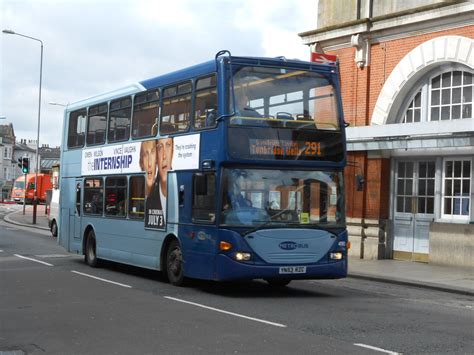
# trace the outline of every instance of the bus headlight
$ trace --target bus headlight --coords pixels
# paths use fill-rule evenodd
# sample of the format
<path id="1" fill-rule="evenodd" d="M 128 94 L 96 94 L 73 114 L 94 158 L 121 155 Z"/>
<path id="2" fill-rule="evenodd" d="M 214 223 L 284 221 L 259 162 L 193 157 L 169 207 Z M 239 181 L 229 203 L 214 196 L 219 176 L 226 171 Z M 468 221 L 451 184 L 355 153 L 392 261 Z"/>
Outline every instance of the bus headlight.
<path id="1" fill-rule="evenodd" d="M 240 261 L 247 261 L 251 259 L 251 254 L 246 252 L 236 252 L 234 256 L 235 260 Z"/>
<path id="2" fill-rule="evenodd" d="M 341 252 L 334 252 L 330 253 L 330 259 L 337 260 L 341 260 L 343 257 L 343 253 Z"/>

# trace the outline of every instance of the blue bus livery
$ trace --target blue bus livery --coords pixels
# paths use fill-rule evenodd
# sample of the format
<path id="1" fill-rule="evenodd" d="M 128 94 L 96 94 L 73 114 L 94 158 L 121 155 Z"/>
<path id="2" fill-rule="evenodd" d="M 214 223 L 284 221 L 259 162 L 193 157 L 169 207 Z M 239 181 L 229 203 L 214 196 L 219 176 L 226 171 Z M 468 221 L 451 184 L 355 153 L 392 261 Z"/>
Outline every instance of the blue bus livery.
<path id="1" fill-rule="evenodd" d="M 61 162 L 60 226 L 58 241 L 67 251 L 85 255 L 85 262 L 96 267 L 103 259 L 162 271 L 173 285 L 182 285 L 187 278 L 214 280 L 264 279 L 271 285 L 285 285 L 294 279 L 335 279 L 347 276 L 347 233 L 345 224 L 343 170 L 346 163 L 346 150 L 338 68 L 335 62 L 319 63 L 279 58 L 236 57 L 223 50 L 211 61 L 182 70 L 147 80 L 118 90 L 69 105 L 65 112 Z"/>

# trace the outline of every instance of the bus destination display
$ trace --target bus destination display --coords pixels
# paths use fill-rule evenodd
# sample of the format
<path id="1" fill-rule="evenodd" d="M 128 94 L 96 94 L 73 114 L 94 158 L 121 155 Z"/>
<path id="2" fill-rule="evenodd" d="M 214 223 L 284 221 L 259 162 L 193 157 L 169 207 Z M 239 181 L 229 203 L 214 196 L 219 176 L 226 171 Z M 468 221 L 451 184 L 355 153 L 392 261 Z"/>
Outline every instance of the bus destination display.
<path id="1" fill-rule="evenodd" d="M 229 129 L 228 143 L 229 145 L 229 152 L 232 157 L 238 159 L 261 160 L 319 160 L 339 162 L 344 159 L 344 143 L 341 137 L 341 133 L 337 131 L 299 131 L 283 129 L 272 129 L 256 127 L 249 128 L 235 127 Z"/>
<path id="2" fill-rule="evenodd" d="M 315 141 L 299 141 L 287 140 L 265 139 L 260 139 L 249 139 L 250 143 L 250 155 L 255 156 L 270 155 L 277 158 L 307 156 L 308 157 L 317 157 L 321 156 L 321 142 Z"/>

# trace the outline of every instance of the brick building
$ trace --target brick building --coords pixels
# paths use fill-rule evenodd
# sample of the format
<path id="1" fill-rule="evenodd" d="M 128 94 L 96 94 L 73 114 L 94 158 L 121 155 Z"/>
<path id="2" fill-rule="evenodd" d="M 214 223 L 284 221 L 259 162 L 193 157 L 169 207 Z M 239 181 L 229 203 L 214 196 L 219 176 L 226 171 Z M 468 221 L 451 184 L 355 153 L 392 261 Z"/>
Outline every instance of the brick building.
<path id="1" fill-rule="evenodd" d="M 335 54 L 339 57 L 345 121 L 351 124 L 347 130 L 348 166 L 345 173 L 347 219 L 353 255 L 363 258 L 392 258 L 455 265 L 474 266 L 474 130 L 473 107 L 474 41 L 474 6 L 473 2 L 420 0 L 414 1 L 318 0 L 318 28 L 300 34 L 303 40 L 313 51 Z M 365 178 L 364 188 L 359 191 L 356 181 L 358 175 Z"/>

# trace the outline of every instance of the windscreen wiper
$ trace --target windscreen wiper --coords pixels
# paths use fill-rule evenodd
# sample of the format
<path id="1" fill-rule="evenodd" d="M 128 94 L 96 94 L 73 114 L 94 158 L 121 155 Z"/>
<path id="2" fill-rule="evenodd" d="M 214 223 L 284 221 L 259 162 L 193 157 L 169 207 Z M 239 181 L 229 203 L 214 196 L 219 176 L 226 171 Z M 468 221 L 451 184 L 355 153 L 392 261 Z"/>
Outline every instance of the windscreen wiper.
<path id="1" fill-rule="evenodd" d="M 248 230 L 241 235 L 244 236 L 245 236 L 258 230 L 266 226 L 272 222 L 274 222 L 274 218 L 278 217 L 284 213 L 290 211 L 290 209 L 288 208 L 283 210 L 282 210 L 269 218 L 269 220 L 255 227 Z"/>

